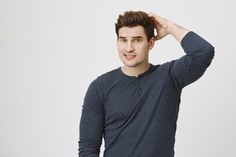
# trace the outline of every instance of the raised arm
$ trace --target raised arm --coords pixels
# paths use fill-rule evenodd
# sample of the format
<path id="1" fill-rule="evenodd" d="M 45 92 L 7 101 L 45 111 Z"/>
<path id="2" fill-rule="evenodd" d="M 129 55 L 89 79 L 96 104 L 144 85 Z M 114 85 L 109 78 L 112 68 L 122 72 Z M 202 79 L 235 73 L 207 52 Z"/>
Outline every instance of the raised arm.
<path id="1" fill-rule="evenodd" d="M 181 89 L 187 85 L 193 82 L 202 76 L 205 71 L 210 64 L 214 56 L 214 48 L 211 44 L 201 37 L 195 33 L 186 29 L 155 14 L 151 13 L 149 15 L 153 20 L 154 21 L 157 32 L 156 40 L 159 40 L 166 36 L 166 35 L 171 34 L 178 41 L 179 41 L 186 54 L 182 57 L 177 60 L 172 61 L 171 64 L 169 71 L 169 74 L 172 80 L 179 89 Z"/>
<path id="2" fill-rule="evenodd" d="M 103 133 L 104 129 L 104 117 L 103 100 L 103 96 L 101 86 L 98 79 L 95 79 L 90 85 L 87 91 L 85 96 L 84 101 L 81 118 L 80 121 L 80 129 L 79 150 L 79 157 L 99 157 L 100 149 L 102 142 Z"/>
<path id="3" fill-rule="evenodd" d="M 153 19 L 157 33 L 156 40 L 160 40 L 161 39 L 167 35 L 170 34 L 174 37 L 175 37 L 180 43 L 183 38 L 183 37 L 190 31 L 168 20 L 157 15 L 153 13 L 149 13 L 149 16 Z"/>

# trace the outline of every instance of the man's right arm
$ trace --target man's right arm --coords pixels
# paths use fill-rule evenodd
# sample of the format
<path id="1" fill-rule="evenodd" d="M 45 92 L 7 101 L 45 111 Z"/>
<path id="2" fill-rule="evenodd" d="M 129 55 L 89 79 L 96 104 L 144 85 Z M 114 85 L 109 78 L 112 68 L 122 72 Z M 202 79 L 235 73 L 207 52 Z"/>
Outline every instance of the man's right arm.
<path id="1" fill-rule="evenodd" d="M 84 101 L 81 118 L 80 121 L 80 127 L 79 148 L 79 157 L 99 157 L 100 149 L 101 143 L 102 145 L 102 140 L 104 128 L 104 117 L 103 100 L 103 96 L 101 86 L 99 86 L 99 80 L 97 79 L 90 84 L 85 96 Z"/>
<path id="2" fill-rule="evenodd" d="M 170 67 L 169 72 L 171 79 L 180 90 L 187 85 L 195 81 L 201 77 L 206 70 L 207 68 L 210 64 L 214 56 L 214 47 L 207 41 L 194 32 L 190 31 L 185 28 L 174 23 L 153 13 L 150 13 L 149 16 L 153 19 L 157 33 L 156 40 L 157 40 L 161 39 L 169 34 L 171 34 L 176 40 L 180 42 L 186 54 L 182 57 L 177 60 L 171 62 L 171 66 Z"/>

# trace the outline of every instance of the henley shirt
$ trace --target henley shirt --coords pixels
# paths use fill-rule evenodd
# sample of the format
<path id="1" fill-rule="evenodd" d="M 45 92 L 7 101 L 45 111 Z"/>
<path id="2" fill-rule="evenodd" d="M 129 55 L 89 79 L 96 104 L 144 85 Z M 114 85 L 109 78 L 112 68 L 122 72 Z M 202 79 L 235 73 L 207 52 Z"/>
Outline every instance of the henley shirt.
<path id="1" fill-rule="evenodd" d="M 154 65 L 150 63 L 149 69 L 136 77 L 134 76 L 129 76 L 122 72 L 121 67 L 105 73 L 99 76 L 91 82 L 85 95 L 80 122 L 79 153 L 79 157 L 99 157 L 100 149 L 103 137 L 105 144 L 104 157 L 174 157 L 174 150 L 176 126 L 182 89 L 187 85 L 195 81 L 202 76 L 211 62 L 214 56 L 214 47 L 207 41 L 192 31 L 186 34 L 181 41 L 181 46 L 186 54 L 180 58 L 160 65 Z"/>

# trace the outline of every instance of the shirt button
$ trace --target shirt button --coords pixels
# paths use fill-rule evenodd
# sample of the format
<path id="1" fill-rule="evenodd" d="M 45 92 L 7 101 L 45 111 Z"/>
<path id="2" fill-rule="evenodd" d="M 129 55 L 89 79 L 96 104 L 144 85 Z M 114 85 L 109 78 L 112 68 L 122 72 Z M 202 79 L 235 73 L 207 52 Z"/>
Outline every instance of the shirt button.
<path id="1" fill-rule="evenodd" d="M 140 90 L 139 88 L 138 93 L 141 94 L 142 92 L 141 88 Z"/>

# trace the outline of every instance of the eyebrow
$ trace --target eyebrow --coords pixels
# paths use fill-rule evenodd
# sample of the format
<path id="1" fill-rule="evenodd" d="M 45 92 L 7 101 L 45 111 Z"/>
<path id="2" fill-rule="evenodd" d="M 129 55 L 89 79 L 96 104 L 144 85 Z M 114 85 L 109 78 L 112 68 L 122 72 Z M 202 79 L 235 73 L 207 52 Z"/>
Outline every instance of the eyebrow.
<path id="1" fill-rule="evenodd" d="M 144 37 L 140 36 L 133 36 L 132 38 L 136 39 L 140 39 Z M 119 36 L 119 38 L 123 38 L 122 39 L 127 37 Z"/>

